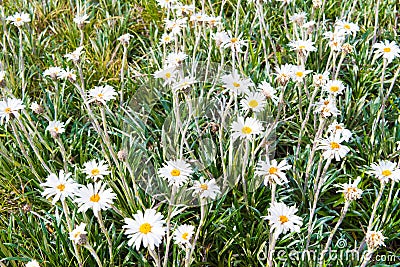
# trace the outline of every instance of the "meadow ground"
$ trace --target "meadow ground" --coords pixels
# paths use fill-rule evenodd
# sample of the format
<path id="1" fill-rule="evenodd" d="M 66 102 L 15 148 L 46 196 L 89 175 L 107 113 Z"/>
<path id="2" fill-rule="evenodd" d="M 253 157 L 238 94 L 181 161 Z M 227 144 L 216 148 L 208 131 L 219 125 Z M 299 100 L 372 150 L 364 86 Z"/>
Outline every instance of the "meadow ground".
<path id="1" fill-rule="evenodd" d="M 70 0 L 28 1 L 1 1 L 0 102 L 0 266 L 117 266 L 400 266 L 400 228 L 399 191 L 400 169 L 399 2 L 395 0 L 336 1 L 332 0 L 218 0 L 179 1 L 171 0 L 100 0 L 96 1 Z"/>

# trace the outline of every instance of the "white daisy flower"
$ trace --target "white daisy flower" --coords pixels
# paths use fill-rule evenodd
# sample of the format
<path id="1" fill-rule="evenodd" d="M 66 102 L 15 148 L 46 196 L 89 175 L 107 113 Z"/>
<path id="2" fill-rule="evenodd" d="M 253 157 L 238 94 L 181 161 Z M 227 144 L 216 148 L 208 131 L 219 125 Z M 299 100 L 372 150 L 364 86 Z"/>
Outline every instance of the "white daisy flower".
<path id="1" fill-rule="evenodd" d="M 328 132 L 329 132 L 335 135 L 338 134 L 342 137 L 345 142 L 348 142 L 350 139 L 352 135 L 351 131 L 345 128 L 344 124 L 343 123 L 339 123 L 336 121 L 333 122 L 333 123 L 328 126 Z"/>
<path id="2" fill-rule="evenodd" d="M 176 91 L 183 90 L 192 86 L 197 81 L 194 78 L 190 77 L 184 77 L 183 79 L 177 82 L 172 86 L 172 90 Z"/>
<path id="3" fill-rule="evenodd" d="M 185 246 L 185 245 L 190 247 L 191 245 L 191 239 L 194 233 L 194 231 L 195 227 L 191 225 L 181 225 L 177 227 L 173 234 L 175 243 L 175 244 Z"/>
<path id="4" fill-rule="evenodd" d="M 35 260 L 32 260 L 28 262 L 25 266 L 26 267 L 40 267 L 39 263 Z"/>
<path id="5" fill-rule="evenodd" d="M 226 31 L 218 31 L 214 34 L 212 34 L 212 38 L 215 40 L 217 48 L 218 47 L 219 47 L 224 43 L 228 42 L 229 38 L 229 36 Z"/>
<path id="6" fill-rule="evenodd" d="M 67 79 L 72 82 L 75 82 L 76 80 L 76 74 L 74 74 L 74 70 L 70 70 L 67 66 L 67 69 L 65 70 L 60 71 L 59 75 L 58 73 L 58 78 L 63 79 Z"/>
<path id="7" fill-rule="evenodd" d="M 232 74 L 222 76 L 221 79 L 224 84 L 223 86 L 231 91 L 236 95 L 241 94 L 248 93 L 250 92 L 249 87 L 254 86 L 253 82 L 249 79 L 242 79 L 236 70 L 234 70 Z"/>
<path id="8" fill-rule="evenodd" d="M 181 3 L 177 2 L 176 5 L 173 6 L 173 8 L 178 16 L 188 15 L 194 12 L 195 10 L 195 6 L 193 4 L 189 5 L 184 5 Z"/>
<path id="9" fill-rule="evenodd" d="M 96 86 L 88 92 L 89 100 L 88 102 L 90 103 L 95 101 L 104 105 L 106 105 L 106 101 L 107 102 L 114 99 L 117 94 L 117 93 L 112 86 L 106 85 L 104 86 Z"/>
<path id="10" fill-rule="evenodd" d="M 53 197 L 52 203 L 53 205 L 59 200 L 63 201 L 67 197 L 72 197 L 74 193 L 78 188 L 79 185 L 72 179 L 69 177 L 73 174 L 69 173 L 65 173 L 60 169 L 58 177 L 56 174 L 52 173 L 48 176 L 45 182 L 39 185 L 45 190 L 42 192 L 42 196 L 47 198 Z"/>
<path id="11" fill-rule="evenodd" d="M 328 31 L 323 34 L 325 39 L 328 39 L 328 46 L 334 51 L 340 51 L 342 48 L 343 43 L 345 40 L 345 38 L 342 32 L 334 32 Z"/>
<path id="12" fill-rule="evenodd" d="M 29 14 L 23 12 L 21 13 L 16 13 L 12 16 L 8 16 L 6 19 L 6 20 L 11 22 L 14 25 L 18 27 L 22 26 L 25 22 L 26 23 L 31 21 L 30 16 Z"/>
<path id="13" fill-rule="evenodd" d="M 335 29 L 337 31 L 342 33 L 346 35 L 349 34 L 355 34 L 358 30 L 359 32 L 359 26 L 356 24 L 350 22 L 339 20 L 341 21 L 336 22 Z"/>
<path id="14" fill-rule="evenodd" d="M 342 81 L 338 80 L 329 80 L 325 85 L 324 87 L 323 87 L 325 91 L 335 96 L 342 94 L 342 93 L 345 88 L 345 87 Z"/>
<path id="15" fill-rule="evenodd" d="M 245 99 L 242 99 L 240 103 L 241 103 L 242 108 L 246 111 L 251 110 L 254 112 L 259 112 L 263 110 L 265 106 L 265 98 L 264 94 L 256 92 L 257 93 L 251 93 L 251 92 L 246 95 Z"/>
<path id="16" fill-rule="evenodd" d="M 168 30 L 170 30 L 172 35 L 178 35 L 180 34 L 182 29 L 186 27 L 187 23 L 187 19 L 186 17 L 184 18 L 180 18 L 173 20 L 165 20 L 165 28 Z"/>
<path id="17" fill-rule="evenodd" d="M 124 45 L 125 45 L 129 44 L 130 40 L 132 36 L 132 35 L 128 33 L 127 33 L 125 34 L 124 34 L 117 38 L 118 41 Z"/>
<path id="18" fill-rule="evenodd" d="M 186 161 L 179 159 L 177 160 L 170 160 L 165 163 L 163 167 L 158 170 L 158 175 L 167 180 L 168 180 L 169 186 L 174 185 L 177 187 L 181 187 L 191 176 L 193 172 L 193 171 L 190 165 Z"/>
<path id="19" fill-rule="evenodd" d="M 178 66 L 188 57 L 187 54 L 183 53 L 184 52 L 179 52 L 177 53 L 173 52 L 169 54 L 166 59 L 166 63 L 169 67 Z"/>
<path id="20" fill-rule="evenodd" d="M 166 33 L 165 33 L 161 36 L 160 43 L 162 44 L 166 44 L 170 43 L 173 39 L 174 38 L 172 34 Z"/>
<path id="21" fill-rule="evenodd" d="M 51 67 L 47 69 L 43 72 L 43 76 L 45 77 L 48 76 L 52 79 L 56 79 L 60 76 L 59 75 L 63 70 L 62 68 L 58 67 Z"/>
<path id="22" fill-rule="evenodd" d="M 65 54 L 64 57 L 67 58 L 68 61 L 71 60 L 75 62 L 78 62 L 80 60 L 80 56 L 81 56 L 83 52 L 83 48 L 85 47 L 81 46 L 79 47 L 74 51 L 70 53 Z"/>
<path id="23" fill-rule="evenodd" d="M 192 14 L 190 17 L 190 21 L 193 22 L 204 22 L 207 18 L 208 16 L 206 14 L 202 13 L 194 13 L 196 14 Z"/>
<path id="24" fill-rule="evenodd" d="M 98 213 L 102 210 L 106 210 L 111 207 L 116 196 L 112 191 L 112 189 L 105 189 L 106 184 L 98 183 L 93 183 L 86 186 L 82 185 L 79 189 L 75 194 L 76 198 L 74 200 L 79 206 L 78 212 L 86 212 L 89 208 L 93 209 L 93 212 L 96 217 L 98 217 Z"/>
<path id="25" fill-rule="evenodd" d="M 177 0 L 157 0 L 158 6 L 159 4 L 161 8 L 171 8 L 174 3 L 175 5 L 176 1 Z"/>
<path id="26" fill-rule="evenodd" d="M 59 121 L 55 120 L 57 121 L 50 121 L 48 127 L 47 125 L 46 131 L 48 131 L 52 134 L 50 135 L 56 136 L 65 132 L 65 124 L 63 122 Z"/>
<path id="27" fill-rule="evenodd" d="M 220 16 L 215 17 L 213 16 L 208 16 L 205 21 L 212 27 L 214 27 L 221 26 L 222 24 L 222 17 Z"/>
<path id="28" fill-rule="evenodd" d="M 384 58 L 388 60 L 388 63 L 392 62 L 394 58 L 399 57 L 400 51 L 400 49 L 397 44 L 393 41 L 389 43 L 388 39 L 383 42 L 377 43 L 373 45 L 373 48 L 378 50 L 375 50 L 375 54 L 378 56 L 382 56 Z"/>
<path id="29" fill-rule="evenodd" d="M 380 246 L 385 246 L 384 241 L 387 238 L 383 236 L 382 231 L 368 231 L 366 234 L 366 242 L 368 246 L 368 250 L 370 251 L 374 251 L 376 249 Z"/>
<path id="30" fill-rule="evenodd" d="M 89 23 L 89 19 L 88 21 L 89 16 L 86 14 L 82 14 L 84 15 L 76 15 L 73 20 L 73 22 L 75 22 L 78 26 L 78 27 L 82 28 L 85 23 Z"/>
<path id="31" fill-rule="evenodd" d="M 300 26 L 303 25 L 303 24 L 306 19 L 306 15 L 308 15 L 304 12 L 299 12 L 301 13 L 295 13 L 291 16 L 289 17 L 289 21 L 295 23 Z"/>
<path id="32" fill-rule="evenodd" d="M 372 163 L 371 168 L 372 170 L 368 172 L 369 174 L 373 175 L 382 182 L 385 183 L 389 182 L 389 179 L 398 180 L 398 172 L 396 169 L 397 164 L 387 160 L 381 160 L 377 163 Z"/>
<path id="33" fill-rule="evenodd" d="M 82 242 L 82 237 L 85 237 L 87 233 L 85 230 L 86 225 L 85 223 L 81 223 L 81 224 L 77 226 L 74 230 L 69 233 L 69 239 L 75 243 L 76 244 L 80 244 L 81 240 Z"/>
<path id="34" fill-rule="evenodd" d="M 98 163 L 96 160 L 91 160 L 91 161 L 84 163 L 84 167 L 83 172 L 87 175 L 86 178 L 89 178 L 95 180 L 93 181 L 97 181 L 99 179 L 103 179 L 104 177 L 105 176 L 110 174 L 112 172 L 108 170 L 109 165 L 104 163 L 106 162 L 104 160 L 100 160 Z"/>
<path id="35" fill-rule="evenodd" d="M 279 99 L 277 95 L 276 96 L 276 91 L 268 82 L 264 81 L 259 85 L 258 89 L 259 88 L 262 92 L 263 94 L 266 98 L 271 99 L 272 102 L 276 105 L 278 105 Z"/>
<path id="36" fill-rule="evenodd" d="M 293 41 L 288 44 L 292 49 L 293 50 L 298 52 L 304 54 L 307 52 L 312 52 L 317 50 L 315 46 L 314 48 L 314 42 L 313 42 L 310 40 L 296 40 L 298 41 Z"/>
<path id="37" fill-rule="evenodd" d="M 153 75 L 156 78 L 160 78 L 164 79 L 164 83 L 163 86 L 165 86 L 172 83 L 176 81 L 176 76 L 177 72 L 175 66 L 171 66 L 173 67 L 168 67 L 155 72 Z"/>
<path id="38" fill-rule="evenodd" d="M 286 177 L 285 171 L 291 168 L 292 166 L 288 164 L 286 160 L 283 160 L 278 164 L 276 160 L 274 159 L 269 163 L 265 161 L 259 161 L 256 169 L 255 174 L 260 176 L 264 176 L 264 185 L 267 186 L 270 182 L 270 184 L 275 183 L 279 185 L 284 185 L 282 184 L 288 183 L 288 181 Z"/>
<path id="39" fill-rule="evenodd" d="M 292 74 L 291 78 L 296 82 L 303 82 L 307 74 L 312 73 L 312 70 L 305 70 L 304 66 L 293 66 L 292 71 L 293 71 Z"/>
<path id="40" fill-rule="evenodd" d="M 323 156 L 325 160 L 326 159 L 331 158 L 335 158 L 337 162 L 338 161 L 345 157 L 350 150 L 347 146 L 341 144 L 344 140 L 343 138 L 338 135 L 330 135 L 328 138 L 320 140 L 320 144 L 317 149 L 325 150 L 324 151 L 322 155 Z"/>
<path id="41" fill-rule="evenodd" d="M 245 139 L 243 138 L 251 139 L 256 135 L 260 134 L 263 130 L 264 129 L 261 123 L 261 122 L 254 118 L 250 117 L 245 119 L 244 117 L 239 116 L 237 121 L 232 123 L 231 130 L 232 128 L 232 137 L 234 141 L 238 138 Z"/>
<path id="42" fill-rule="evenodd" d="M 317 107 L 315 111 L 316 113 L 320 113 L 321 115 L 322 116 L 326 118 L 326 117 L 335 116 L 335 117 L 340 113 L 336 106 L 335 102 L 332 99 L 328 98 L 327 99 L 323 99 L 321 100 L 317 103 Z"/>
<path id="43" fill-rule="evenodd" d="M 149 247 L 150 250 L 154 250 L 156 246 L 157 247 L 162 243 L 162 239 L 166 232 L 165 221 L 163 218 L 162 214 L 153 209 L 146 209 L 144 213 L 140 210 L 135 214 L 133 216 L 134 219 L 126 218 L 124 219 L 125 223 L 123 227 L 125 230 L 125 234 L 129 237 L 128 244 L 130 246 L 135 245 L 136 250 L 140 250 L 139 249 L 142 243 L 145 248 Z"/>
<path id="44" fill-rule="evenodd" d="M 43 113 L 44 109 L 43 111 L 43 107 L 36 102 L 34 102 L 30 105 L 32 106 L 30 107 L 33 112 L 37 114 L 39 114 Z"/>
<path id="45" fill-rule="evenodd" d="M 335 186 L 340 187 L 343 189 L 336 192 L 340 193 L 343 193 L 343 195 L 346 201 L 353 201 L 357 199 L 360 199 L 363 192 L 364 191 L 358 188 L 358 184 L 360 183 L 361 179 L 362 178 L 358 177 L 357 178 L 352 184 L 350 178 L 348 183 L 337 185 Z"/>
<path id="46" fill-rule="evenodd" d="M 327 82 L 329 79 L 329 72 L 325 71 L 324 73 L 320 74 L 315 74 L 313 77 L 313 82 L 314 86 L 319 87 L 324 86 Z"/>
<path id="47" fill-rule="evenodd" d="M 192 193 L 193 196 L 200 195 L 201 198 L 210 198 L 211 200 L 215 200 L 217 195 L 221 193 L 220 188 L 217 184 L 214 178 L 210 180 L 206 181 L 201 176 L 199 181 L 194 181 L 193 187 L 190 189 L 194 190 L 193 195 Z"/>
<path id="48" fill-rule="evenodd" d="M 4 121 L 7 123 L 11 117 L 11 116 L 18 117 L 19 115 L 18 111 L 23 109 L 26 107 L 23 104 L 22 100 L 13 98 L 5 98 L 4 100 L 0 101 L 0 125 L 2 125 Z"/>
<path id="49" fill-rule="evenodd" d="M 274 232 L 274 238 L 278 238 L 281 233 L 285 234 L 289 231 L 290 232 L 300 232 L 300 228 L 302 225 L 302 218 L 294 214 L 299 210 L 295 206 L 289 207 L 286 204 L 277 202 L 273 202 L 268 210 L 268 216 L 261 217 L 266 220 L 269 220 L 270 230 L 271 233 Z"/>
<path id="50" fill-rule="evenodd" d="M 275 75 L 277 76 L 276 81 L 281 84 L 284 85 L 288 82 L 293 75 L 294 65 L 289 64 L 285 64 L 285 65 L 275 67 L 276 74 Z"/>
<path id="51" fill-rule="evenodd" d="M 241 39 L 242 34 L 239 34 L 239 36 L 235 37 L 232 36 L 232 32 L 230 31 L 227 32 L 229 39 L 226 39 L 224 43 L 222 43 L 222 47 L 225 48 L 230 48 L 233 50 L 231 51 L 236 51 L 241 53 L 244 51 L 241 49 L 243 46 L 247 46 L 247 42 L 246 41 Z"/>

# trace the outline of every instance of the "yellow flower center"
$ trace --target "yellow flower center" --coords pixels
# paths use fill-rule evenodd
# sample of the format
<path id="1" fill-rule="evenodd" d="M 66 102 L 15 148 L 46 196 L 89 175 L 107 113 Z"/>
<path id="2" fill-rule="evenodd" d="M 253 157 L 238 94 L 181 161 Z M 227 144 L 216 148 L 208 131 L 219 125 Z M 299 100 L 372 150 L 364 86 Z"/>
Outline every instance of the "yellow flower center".
<path id="1" fill-rule="evenodd" d="M 177 169 L 173 169 L 171 172 L 171 175 L 174 176 L 179 176 L 181 172 L 179 172 L 181 171 Z"/>
<path id="2" fill-rule="evenodd" d="M 149 234 L 147 233 L 151 232 L 152 226 L 148 223 L 144 223 L 139 227 L 139 231 L 144 234 Z"/>
<path id="3" fill-rule="evenodd" d="M 357 192 L 357 189 L 353 187 L 349 187 L 347 190 L 348 193 L 353 193 Z"/>
<path id="4" fill-rule="evenodd" d="M 21 17 L 17 17 L 16 20 L 18 22 L 22 21 L 22 18 Z"/>
<path id="5" fill-rule="evenodd" d="M 242 129 L 242 133 L 247 134 L 251 134 L 252 133 L 252 129 L 250 127 L 246 126 L 245 125 Z"/>
<path id="6" fill-rule="evenodd" d="M 330 103 L 329 100 L 325 100 L 324 103 L 324 105 L 328 105 Z"/>
<path id="7" fill-rule="evenodd" d="M 164 39 L 165 42 L 169 42 L 171 40 L 170 36 L 165 36 Z"/>
<path id="8" fill-rule="evenodd" d="M 54 127 L 54 132 L 59 132 L 59 128 L 58 127 Z"/>
<path id="9" fill-rule="evenodd" d="M 393 173 L 389 170 L 383 170 L 382 173 L 383 176 L 389 176 Z"/>
<path id="10" fill-rule="evenodd" d="M 63 184 L 61 184 L 57 186 L 57 189 L 62 192 L 65 190 L 65 185 Z"/>
<path id="11" fill-rule="evenodd" d="M 339 91 L 339 86 L 333 85 L 335 86 L 331 86 L 330 89 L 330 91 L 335 92 Z"/>
<path id="12" fill-rule="evenodd" d="M 96 195 L 92 195 L 90 198 L 90 201 L 93 202 L 99 202 L 100 198 L 101 197 L 97 194 L 94 194 Z"/>
<path id="13" fill-rule="evenodd" d="M 341 130 L 343 128 L 339 125 L 337 125 L 335 126 L 336 130 Z"/>
<path id="14" fill-rule="evenodd" d="M 76 232 L 73 236 L 75 239 L 79 237 L 81 234 L 81 232 L 77 231 L 79 232 Z"/>
<path id="15" fill-rule="evenodd" d="M 202 190 L 208 190 L 208 185 L 204 183 L 205 184 L 201 184 L 200 187 Z"/>
<path id="16" fill-rule="evenodd" d="M 349 24 L 345 24 L 344 27 L 345 29 L 349 30 L 351 28 Z"/>
<path id="17" fill-rule="evenodd" d="M 253 99 L 254 100 L 250 100 L 249 103 L 248 103 L 251 108 L 254 108 L 258 106 L 259 105 L 258 101 Z"/>
<path id="18" fill-rule="evenodd" d="M 97 95 L 99 98 L 103 98 L 104 96 L 104 94 L 100 93 Z"/>
<path id="19" fill-rule="evenodd" d="M 274 174 L 279 170 L 275 167 L 270 167 L 269 172 L 270 174 Z"/>
<path id="20" fill-rule="evenodd" d="M 335 142 L 331 142 L 330 144 L 332 149 L 339 149 L 340 148 L 340 144 L 339 144 Z"/>
<path id="21" fill-rule="evenodd" d="M 8 114 L 9 114 L 13 111 L 12 110 L 10 107 L 6 107 L 8 108 L 5 108 L 4 112 Z"/>
<path id="22" fill-rule="evenodd" d="M 171 72 L 170 74 L 169 72 L 165 74 L 166 79 L 167 78 L 171 78 L 172 74 L 171 76 Z"/>
<path id="23" fill-rule="evenodd" d="M 386 47 L 382 50 L 386 53 L 387 53 L 391 52 L 391 48 L 390 47 Z"/>
<path id="24" fill-rule="evenodd" d="M 295 73 L 296 76 L 301 78 L 302 76 L 303 78 L 304 74 L 302 71 L 299 71 Z"/>
<path id="25" fill-rule="evenodd" d="M 186 232 L 187 233 L 182 234 L 182 239 L 187 240 L 188 240 L 188 235 L 190 235 Z"/>
<path id="26" fill-rule="evenodd" d="M 95 176 L 100 174 L 100 170 L 97 168 L 95 168 L 91 170 L 92 177 L 93 176 Z"/>
<path id="27" fill-rule="evenodd" d="M 238 40 L 238 38 L 232 38 L 231 41 L 231 43 L 236 43 Z"/>
<path id="28" fill-rule="evenodd" d="M 305 48 L 305 46 L 304 45 L 300 45 L 299 48 L 299 50 L 304 50 Z"/>
<path id="29" fill-rule="evenodd" d="M 282 216 L 279 216 L 279 220 L 281 223 L 282 224 L 283 224 L 289 221 L 288 217 L 284 215 L 280 215 Z"/>
<path id="30" fill-rule="evenodd" d="M 238 87 L 240 87 L 240 84 L 236 82 L 233 82 L 233 86 L 237 88 Z"/>

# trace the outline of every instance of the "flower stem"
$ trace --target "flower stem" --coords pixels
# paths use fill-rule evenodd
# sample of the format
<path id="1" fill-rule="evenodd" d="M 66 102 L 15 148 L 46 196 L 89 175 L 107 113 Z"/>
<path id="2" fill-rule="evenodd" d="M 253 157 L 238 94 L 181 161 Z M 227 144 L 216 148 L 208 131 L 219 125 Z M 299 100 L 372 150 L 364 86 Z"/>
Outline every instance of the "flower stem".
<path id="1" fill-rule="evenodd" d="M 102 218 L 101 211 L 98 211 L 97 216 L 98 221 L 101 229 L 103 233 L 106 237 L 108 243 L 108 247 L 110 256 L 110 266 L 114 266 L 114 262 L 113 261 L 114 257 L 112 252 L 113 252 L 112 246 L 112 242 L 111 240 L 108 232 L 107 229 L 106 229 Z"/>
<path id="2" fill-rule="evenodd" d="M 381 182 L 380 186 L 380 190 L 377 197 L 375 202 L 374 205 L 373 209 L 369 222 L 368 227 L 368 231 L 372 230 L 374 219 L 376 212 L 378 206 L 380 201 L 383 194 L 384 189 L 386 184 L 385 182 Z"/>
<path id="3" fill-rule="evenodd" d="M 323 263 L 324 257 L 330 246 L 334 235 L 342 222 L 347 212 L 350 205 L 350 201 L 346 201 L 342 210 L 341 215 L 333 230 L 332 230 L 330 234 L 327 242 L 324 249 L 321 253 L 320 260 L 320 266 L 323 267 Z"/>
<path id="4" fill-rule="evenodd" d="M 103 266 L 99 257 L 94 249 L 90 244 L 87 244 L 83 246 L 87 249 L 88 249 L 91 254 L 95 260 L 98 266 L 99 267 L 103 267 Z"/>

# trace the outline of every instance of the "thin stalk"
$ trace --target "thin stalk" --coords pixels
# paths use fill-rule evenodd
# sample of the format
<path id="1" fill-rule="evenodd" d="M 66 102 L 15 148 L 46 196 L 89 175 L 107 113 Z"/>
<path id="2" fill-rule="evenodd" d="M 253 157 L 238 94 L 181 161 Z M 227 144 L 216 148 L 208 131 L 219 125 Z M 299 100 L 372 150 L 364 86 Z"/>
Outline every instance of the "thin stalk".
<path id="1" fill-rule="evenodd" d="M 25 147 L 21 140 L 19 135 L 19 131 L 18 131 L 14 121 L 11 119 L 10 121 L 14 135 L 16 138 L 18 145 L 21 149 L 22 153 L 27 160 L 30 165 L 31 166 L 35 166 L 31 158 L 25 149 Z M 40 182 L 42 182 L 41 178 L 36 171 L 35 168 L 31 168 L 32 171 L 35 176 L 38 180 Z"/>
<path id="2" fill-rule="evenodd" d="M 166 247 L 164 259 L 163 264 L 163 266 L 167 266 L 168 262 L 170 245 L 171 240 L 171 236 L 170 232 L 171 228 L 171 219 L 173 207 L 173 205 L 175 201 L 175 196 L 177 189 L 175 185 L 173 185 L 169 204 L 168 207 L 168 213 L 166 223 Z"/>
<path id="3" fill-rule="evenodd" d="M 25 95 L 26 84 L 25 79 L 25 73 L 24 75 L 25 70 L 23 52 L 23 33 L 20 27 L 18 27 L 19 33 L 19 68 L 21 80 L 22 95 L 22 99 L 24 99 Z"/>
<path id="4" fill-rule="evenodd" d="M 314 195 L 313 206 L 310 211 L 310 216 L 308 228 L 308 233 L 307 237 L 306 250 L 308 250 L 309 245 L 311 237 L 313 224 L 314 224 L 314 215 L 316 210 L 320 192 L 325 181 L 325 176 L 332 159 L 330 158 L 326 161 L 321 177 L 317 176 L 316 181 L 318 180 L 318 186 L 316 190 Z"/>
<path id="5" fill-rule="evenodd" d="M 384 226 L 387 214 L 392 198 L 393 190 L 396 182 L 393 179 L 391 182 L 391 185 L 388 198 L 386 203 L 384 212 L 381 220 L 382 227 L 383 229 L 383 225 Z"/>
<path id="6" fill-rule="evenodd" d="M 17 119 L 17 120 L 29 143 L 34 151 L 35 154 L 41 163 L 44 168 L 45 168 L 48 173 L 51 173 L 51 170 L 47 165 L 41 156 L 37 148 L 32 139 L 30 134 L 28 133 L 25 127 L 20 119 Z"/>
<path id="7" fill-rule="evenodd" d="M 157 267 L 161 267 L 161 264 L 160 259 L 156 252 L 153 250 L 152 250 L 149 248 L 148 250 L 150 255 L 151 255 L 155 262 L 155 266 Z M 164 266 L 166 266 L 165 264 Z"/>
<path id="8" fill-rule="evenodd" d="M 333 237 L 338 229 L 344 218 L 347 212 L 350 205 L 350 201 L 346 201 L 343 208 L 341 212 L 341 215 L 333 230 L 332 230 L 330 234 L 327 242 L 324 249 L 321 253 L 320 260 L 320 266 L 323 267 L 323 261 L 324 257 L 330 246 L 332 241 Z"/>
<path id="9" fill-rule="evenodd" d="M 73 228 L 72 229 L 72 224 L 68 207 L 66 202 L 65 199 L 61 201 L 64 212 L 69 232 L 72 232 Z M 76 258 L 77 258 L 78 262 L 78 264 L 80 267 L 83 266 L 83 263 L 81 258 L 79 252 L 77 245 L 72 241 L 73 246 Z"/>
<path id="10" fill-rule="evenodd" d="M 373 210 L 369 221 L 368 227 L 368 231 L 372 230 L 374 219 L 376 212 L 378 206 L 380 201 L 383 194 L 386 183 L 381 181 L 380 188 L 378 195 L 374 204 Z"/>
<path id="11" fill-rule="evenodd" d="M 121 107 L 123 105 L 124 97 L 123 92 L 124 94 L 124 87 L 125 83 L 124 80 L 125 66 L 127 62 L 127 57 L 128 49 L 127 45 L 123 45 L 123 55 L 122 64 L 120 72 L 121 81 L 120 96 L 120 103 Z"/>
<path id="12" fill-rule="evenodd" d="M 89 250 L 89 251 L 95 260 L 98 266 L 99 267 L 103 267 L 103 266 L 99 257 L 93 247 L 89 244 L 85 244 L 84 247 Z"/>
<path id="13" fill-rule="evenodd" d="M 113 249 L 112 242 L 110 238 L 109 234 L 106 228 L 105 227 L 104 223 L 102 218 L 101 211 L 98 211 L 97 216 L 97 217 L 101 230 L 106 237 L 108 243 L 108 247 L 110 256 L 110 266 L 114 266 L 114 260 Z"/>
<path id="14" fill-rule="evenodd" d="M 198 228 L 197 228 L 194 240 L 192 246 L 190 250 L 189 256 L 185 262 L 185 267 L 189 267 L 191 263 L 192 258 L 197 241 L 200 234 L 200 232 L 205 221 L 205 207 L 206 203 L 205 203 L 204 199 L 200 199 L 200 204 L 201 202 L 200 209 L 200 220 Z"/>

